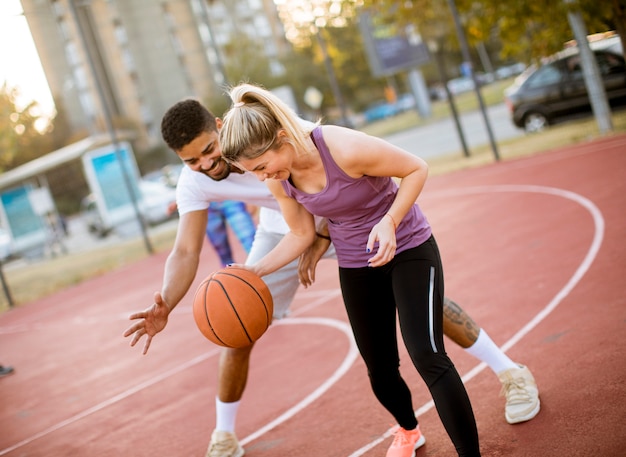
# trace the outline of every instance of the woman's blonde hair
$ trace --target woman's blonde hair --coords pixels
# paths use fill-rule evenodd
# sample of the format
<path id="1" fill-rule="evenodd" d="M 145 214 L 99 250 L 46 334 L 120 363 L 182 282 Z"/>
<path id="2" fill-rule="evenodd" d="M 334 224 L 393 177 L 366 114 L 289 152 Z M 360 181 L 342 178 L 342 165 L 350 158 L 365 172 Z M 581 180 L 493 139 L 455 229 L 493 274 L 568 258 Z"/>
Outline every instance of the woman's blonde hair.
<path id="1" fill-rule="evenodd" d="M 224 117 L 222 127 L 220 131 L 219 138 L 222 155 L 228 162 L 235 163 L 241 160 L 256 158 L 268 150 L 278 146 L 277 135 L 280 129 L 284 130 L 288 139 L 295 145 L 297 150 L 306 151 L 308 146 L 306 141 L 311 129 L 304 126 L 295 112 L 278 97 L 271 92 L 259 86 L 243 83 L 232 88 L 229 93 L 233 104 Z"/>

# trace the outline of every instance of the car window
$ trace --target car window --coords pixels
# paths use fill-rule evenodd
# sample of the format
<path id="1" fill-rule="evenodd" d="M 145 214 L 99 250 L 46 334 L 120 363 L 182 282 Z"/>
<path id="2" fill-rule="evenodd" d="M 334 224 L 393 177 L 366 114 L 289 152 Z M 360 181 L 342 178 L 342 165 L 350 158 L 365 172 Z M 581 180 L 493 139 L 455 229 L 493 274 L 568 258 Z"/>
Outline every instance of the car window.
<path id="1" fill-rule="evenodd" d="M 581 58 L 578 54 L 567 59 L 565 63 L 565 67 L 566 67 L 571 79 L 583 79 L 583 74 L 581 62 Z"/>
<path id="2" fill-rule="evenodd" d="M 596 57 L 598 65 L 599 70 L 602 75 L 614 74 L 619 73 L 624 73 L 625 69 L 624 60 L 618 55 L 610 53 L 596 53 Z"/>
<path id="3" fill-rule="evenodd" d="M 562 79 L 562 75 L 559 69 L 554 64 L 550 64 L 542 67 L 529 77 L 526 83 L 527 86 L 531 88 L 544 86 L 546 85 L 555 84 L 559 83 Z"/>

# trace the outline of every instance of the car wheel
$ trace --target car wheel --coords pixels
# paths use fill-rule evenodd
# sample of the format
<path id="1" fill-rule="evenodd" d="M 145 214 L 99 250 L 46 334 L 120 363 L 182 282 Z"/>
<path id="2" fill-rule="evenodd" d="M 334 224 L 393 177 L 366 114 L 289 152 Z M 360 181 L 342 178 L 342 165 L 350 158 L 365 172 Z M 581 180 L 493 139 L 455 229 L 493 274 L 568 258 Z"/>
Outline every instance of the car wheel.
<path id="1" fill-rule="evenodd" d="M 543 114 L 538 112 L 530 112 L 525 116 L 524 121 L 524 128 L 527 133 L 534 133 L 542 131 L 546 128 L 549 124 L 547 117 Z"/>

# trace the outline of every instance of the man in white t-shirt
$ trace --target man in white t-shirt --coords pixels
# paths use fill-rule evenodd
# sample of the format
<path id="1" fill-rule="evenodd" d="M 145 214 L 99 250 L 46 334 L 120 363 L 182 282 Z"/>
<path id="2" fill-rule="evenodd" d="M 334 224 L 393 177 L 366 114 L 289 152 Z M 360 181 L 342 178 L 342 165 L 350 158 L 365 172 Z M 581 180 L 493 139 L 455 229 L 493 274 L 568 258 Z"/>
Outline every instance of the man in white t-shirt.
<path id="1" fill-rule="evenodd" d="M 179 102 L 170 108 L 163 118 L 161 128 L 164 140 L 185 164 L 178 181 L 176 198 L 180 219 L 174 246 L 166 261 L 162 289 L 154 295 L 154 303 L 143 311 L 129 316 L 135 322 L 123 333 L 126 337 L 133 335 L 131 347 L 146 335 L 143 353 L 147 353 L 153 337 L 166 326 L 169 314 L 185 295 L 196 276 L 207 223 L 207 209 L 211 201 L 238 200 L 260 207 L 259 222 L 252 247 L 246 263 L 254 263 L 274 247 L 289 230 L 279 211 L 279 206 L 266 186 L 253 175 L 233 168 L 221 158 L 218 137 L 221 120 L 216 118 L 196 100 L 189 99 Z M 530 420 L 539 412 L 540 404 L 536 383 L 528 368 L 514 362 L 499 349 L 486 333 L 453 301 L 447 298 L 444 302 L 444 332 L 452 340 L 489 366 L 500 379 L 506 399 L 505 418 L 511 424 Z M 216 423 L 206 457 L 242 457 L 244 452 L 235 435 L 235 422 L 240 400 L 246 385 L 250 354 L 253 346 L 239 349 L 223 348 L 218 369 L 218 385 L 216 403 Z M 264 277 L 274 299 L 274 318 L 281 318 L 286 315 L 300 283 L 309 284 L 315 280 L 315 266 L 322 257 L 334 257 L 334 251 L 323 220 L 318 222 L 318 238 L 301 258 L 280 270 Z"/>

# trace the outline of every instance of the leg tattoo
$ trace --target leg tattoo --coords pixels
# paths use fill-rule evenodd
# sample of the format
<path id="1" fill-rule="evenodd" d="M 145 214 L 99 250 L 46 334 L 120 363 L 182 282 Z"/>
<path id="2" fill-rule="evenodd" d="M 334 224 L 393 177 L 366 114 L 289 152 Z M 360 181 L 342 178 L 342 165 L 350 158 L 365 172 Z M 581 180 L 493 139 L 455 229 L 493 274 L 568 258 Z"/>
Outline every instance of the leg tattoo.
<path id="1" fill-rule="evenodd" d="M 480 328 L 466 312 L 456 303 L 445 296 L 444 301 L 444 332 L 446 336 L 465 349 L 473 345 L 477 340 Z"/>

